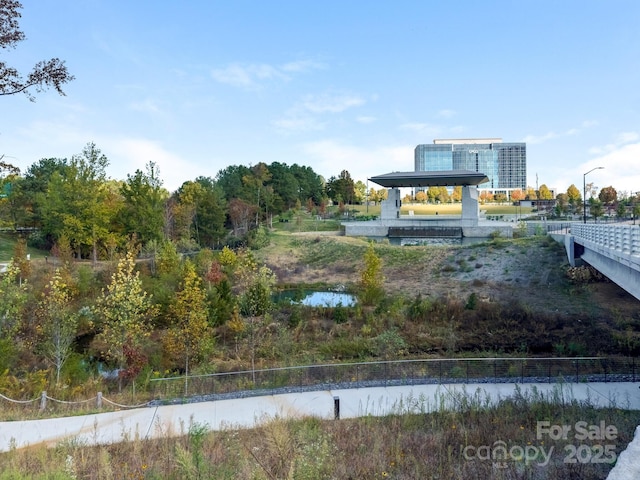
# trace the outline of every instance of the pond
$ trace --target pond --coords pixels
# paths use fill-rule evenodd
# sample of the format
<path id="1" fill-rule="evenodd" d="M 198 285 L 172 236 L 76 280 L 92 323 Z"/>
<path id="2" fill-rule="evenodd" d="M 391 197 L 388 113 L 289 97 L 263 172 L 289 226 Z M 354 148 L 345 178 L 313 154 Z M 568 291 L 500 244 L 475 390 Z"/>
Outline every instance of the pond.
<path id="1" fill-rule="evenodd" d="M 277 302 L 287 300 L 292 303 L 308 306 L 319 307 L 333 307 L 342 306 L 348 307 L 356 305 L 356 299 L 354 295 L 346 293 L 330 291 L 293 290 L 289 290 L 277 294 L 274 299 Z"/>

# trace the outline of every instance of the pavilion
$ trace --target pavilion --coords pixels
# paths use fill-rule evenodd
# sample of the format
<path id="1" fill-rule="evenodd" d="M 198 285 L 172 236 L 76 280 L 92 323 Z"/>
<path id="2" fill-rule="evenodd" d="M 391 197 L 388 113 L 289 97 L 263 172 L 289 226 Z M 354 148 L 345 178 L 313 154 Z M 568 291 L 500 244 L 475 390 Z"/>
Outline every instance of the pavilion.
<path id="1" fill-rule="evenodd" d="M 477 186 L 490 180 L 484 173 L 466 170 L 452 170 L 450 171 L 427 171 L 393 172 L 372 177 L 368 180 L 388 189 L 388 198 L 381 203 L 381 214 L 379 219 L 366 222 L 343 222 L 346 236 L 363 236 L 386 237 L 390 236 L 429 237 L 447 236 L 470 237 L 488 237 L 498 230 L 502 236 L 512 237 L 512 227 L 492 225 L 481 225 L 479 207 Z M 462 216 L 400 216 L 400 210 L 402 203 L 399 187 L 430 187 L 432 186 L 462 186 Z"/>

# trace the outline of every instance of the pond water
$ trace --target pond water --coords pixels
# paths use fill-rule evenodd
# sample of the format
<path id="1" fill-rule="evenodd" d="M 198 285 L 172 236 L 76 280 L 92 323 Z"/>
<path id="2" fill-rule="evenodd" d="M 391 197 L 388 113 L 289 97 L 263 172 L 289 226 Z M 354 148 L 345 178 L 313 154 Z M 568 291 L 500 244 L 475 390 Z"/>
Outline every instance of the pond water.
<path id="1" fill-rule="evenodd" d="M 293 303 L 299 304 L 307 306 L 322 307 L 353 306 L 357 303 L 354 295 L 345 293 L 329 291 L 321 291 L 297 290 L 295 291 L 288 291 L 282 292 L 276 295 L 275 301 L 287 300 Z"/>

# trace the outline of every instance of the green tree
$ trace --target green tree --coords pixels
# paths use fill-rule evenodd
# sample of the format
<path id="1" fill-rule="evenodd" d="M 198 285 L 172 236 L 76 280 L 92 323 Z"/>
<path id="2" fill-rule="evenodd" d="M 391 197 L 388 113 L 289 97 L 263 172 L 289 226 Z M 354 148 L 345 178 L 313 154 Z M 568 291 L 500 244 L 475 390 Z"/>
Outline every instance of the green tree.
<path id="1" fill-rule="evenodd" d="M 327 181 L 326 188 L 327 196 L 336 203 L 342 201 L 348 204 L 352 204 L 355 199 L 355 183 L 347 170 L 342 170 L 338 178 L 332 177 Z"/>
<path id="2" fill-rule="evenodd" d="M 160 179 L 158 166 L 153 162 L 149 162 L 146 166 L 146 171 L 136 170 L 133 176 L 128 175 L 126 181 L 120 186 L 120 193 L 123 198 L 123 207 L 120 219 L 124 226 L 124 232 L 128 235 L 135 234 L 138 240 L 144 245 L 151 241 L 160 242 L 163 238 L 165 203 L 168 197 L 168 193 L 163 187 Z"/>
<path id="3" fill-rule="evenodd" d="M 94 313 L 100 320 L 99 327 L 101 331 L 98 337 L 106 345 L 106 349 L 103 353 L 114 362 L 121 373 L 118 387 L 122 387 L 122 374 L 127 366 L 127 350 L 139 350 L 142 346 L 145 338 L 149 336 L 151 328 L 151 322 L 156 314 L 156 309 L 151 301 L 151 297 L 143 289 L 139 273 L 135 268 L 135 260 L 133 252 L 128 252 L 124 258 L 120 260 L 110 282 L 98 298 L 94 307 Z"/>
<path id="4" fill-rule="evenodd" d="M 568 195 L 565 193 L 559 193 L 556 197 L 556 205 L 555 209 L 558 216 L 564 215 L 568 210 L 569 204 Z"/>
<path id="5" fill-rule="evenodd" d="M 27 291 L 27 282 L 20 282 L 20 269 L 12 262 L 8 263 L 7 270 L 0 277 L 0 339 L 11 339 L 16 333 L 20 325 L 20 319 L 22 314 L 22 310 L 28 298 Z"/>
<path id="6" fill-rule="evenodd" d="M 604 214 L 604 210 L 603 203 L 600 201 L 593 198 L 590 198 L 589 202 L 590 206 L 590 212 L 592 217 L 593 215 L 594 220 L 596 220 Z"/>
<path id="7" fill-rule="evenodd" d="M 0 96 L 24 93 L 32 102 L 35 98 L 31 92 L 32 88 L 37 92 L 41 92 L 48 88 L 53 88 L 61 95 L 65 95 L 61 87 L 75 78 L 67 70 L 64 62 L 57 58 L 37 62 L 25 78 L 14 68 L 9 66 L 4 62 L 0 62 Z M 16 0 L 0 0 L 0 48 L 7 50 L 15 48 L 17 44 L 26 38 L 24 33 L 20 30 L 18 21 L 21 16 L 20 10 L 23 4 Z"/>
<path id="8" fill-rule="evenodd" d="M 626 207 L 624 203 L 623 202 L 619 202 L 616 209 L 616 214 L 619 219 L 622 219 L 626 217 Z"/>
<path id="9" fill-rule="evenodd" d="M 166 241 L 161 244 L 156 257 L 156 270 L 159 275 L 172 275 L 177 273 L 180 266 L 181 260 L 180 256 L 174 243 L 170 241 Z"/>
<path id="10" fill-rule="evenodd" d="M 360 180 L 359 180 L 355 183 L 354 188 L 354 192 L 355 194 L 354 199 L 355 203 L 360 204 L 364 204 L 366 200 L 366 184 Z"/>
<path id="11" fill-rule="evenodd" d="M 55 240 L 65 233 L 78 256 L 90 252 L 95 265 L 98 255 L 98 245 L 105 247 L 112 233 L 111 226 L 112 220 L 120 214 L 113 202 L 113 198 L 106 184 L 106 168 L 109 161 L 93 143 L 88 143 L 81 154 L 73 157 L 67 168 L 54 172 L 48 186 L 47 201 L 42 203 L 43 211 L 43 232 L 51 236 Z"/>
<path id="12" fill-rule="evenodd" d="M 360 298 L 363 304 L 367 305 L 371 305 L 380 299 L 384 292 L 383 288 L 384 278 L 382 271 L 382 261 L 376 252 L 372 241 L 370 242 L 364 256 L 364 265 L 360 275 Z"/>
<path id="13" fill-rule="evenodd" d="M 188 378 L 193 363 L 197 362 L 207 352 L 207 347 L 211 346 L 212 334 L 208 321 L 208 309 L 206 299 L 206 293 L 198 276 L 194 264 L 188 259 L 185 263 L 181 287 L 177 293 L 174 301 L 170 308 L 170 317 L 171 325 L 165 336 L 164 343 L 167 350 L 171 356 L 181 360 L 184 367 L 185 377 L 185 397 L 188 393 Z"/>
<path id="14" fill-rule="evenodd" d="M 53 276 L 44 290 L 38 306 L 38 317 L 40 321 L 42 337 L 40 349 L 46 360 L 55 369 L 56 377 L 56 385 L 59 385 L 62 368 L 72 352 L 72 346 L 77 334 L 78 317 L 72 310 L 72 290 L 62 277 L 60 269 L 56 269 Z"/>
<path id="15" fill-rule="evenodd" d="M 213 247 L 218 244 L 226 237 L 227 233 L 225 226 L 227 207 L 222 189 L 216 184 L 214 180 L 208 177 L 198 177 L 195 181 L 201 188 L 196 202 L 195 217 L 192 226 L 193 236 L 200 246 L 207 247 Z"/>

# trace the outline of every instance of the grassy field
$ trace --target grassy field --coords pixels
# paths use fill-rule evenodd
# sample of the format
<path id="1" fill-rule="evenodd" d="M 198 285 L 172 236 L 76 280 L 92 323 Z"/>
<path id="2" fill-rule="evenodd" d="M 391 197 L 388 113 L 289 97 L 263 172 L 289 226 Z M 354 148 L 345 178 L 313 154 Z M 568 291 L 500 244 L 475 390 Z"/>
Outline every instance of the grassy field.
<path id="1" fill-rule="evenodd" d="M 10 261 L 13 256 L 16 242 L 16 236 L 12 234 L 0 233 L 0 263 Z M 43 258 L 50 253 L 32 248 L 28 248 L 27 251 L 32 259 L 39 258 Z"/>

